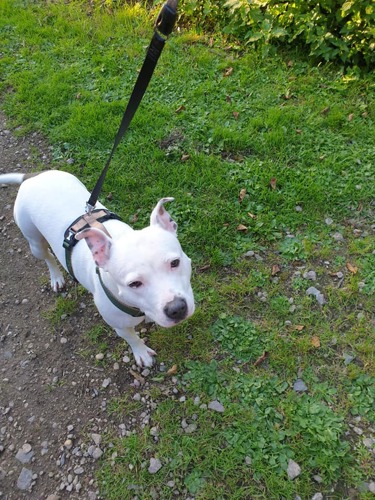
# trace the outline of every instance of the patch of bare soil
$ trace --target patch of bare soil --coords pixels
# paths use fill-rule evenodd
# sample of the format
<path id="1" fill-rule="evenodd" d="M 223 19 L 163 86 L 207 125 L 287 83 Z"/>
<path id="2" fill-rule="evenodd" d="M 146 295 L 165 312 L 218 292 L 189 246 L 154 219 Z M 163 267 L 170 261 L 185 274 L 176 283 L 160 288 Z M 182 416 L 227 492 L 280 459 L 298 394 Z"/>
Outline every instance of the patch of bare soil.
<path id="1" fill-rule="evenodd" d="M 132 356 L 127 352 L 125 343 L 114 335 L 107 340 L 112 347 L 122 351 L 118 364 L 111 360 L 102 366 L 95 361 L 96 352 L 85 333 L 101 321 L 89 294 L 79 296 L 77 312 L 62 318 L 54 328 L 43 313 L 55 307 L 56 296 L 50 288 L 47 267 L 33 257 L 13 218 L 13 206 L 18 188 L 1 186 L 0 191 L 0 496 L 1 500 L 30 499 L 100 499 L 95 477 L 98 461 L 108 445 L 104 443 L 104 436 L 125 436 L 137 425 L 146 425 L 150 417 L 152 402 L 142 395 L 145 405 L 145 411 L 139 420 L 120 413 L 109 413 L 107 406 L 111 399 L 128 393 L 131 397 L 147 387 L 147 383 L 140 389 L 138 379 L 131 375 Z M 37 162 L 50 169 L 51 152 L 45 141 L 35 134 L 20 139 L 7 130 L 4 116 L 0 114 L 0 129 L 1 173 L 30 171 Z M 67 296 L 76 297 L 77 291 L 71 281 L 67 287 Z M 143 377 L 150 375 L 148 369 Z"/>

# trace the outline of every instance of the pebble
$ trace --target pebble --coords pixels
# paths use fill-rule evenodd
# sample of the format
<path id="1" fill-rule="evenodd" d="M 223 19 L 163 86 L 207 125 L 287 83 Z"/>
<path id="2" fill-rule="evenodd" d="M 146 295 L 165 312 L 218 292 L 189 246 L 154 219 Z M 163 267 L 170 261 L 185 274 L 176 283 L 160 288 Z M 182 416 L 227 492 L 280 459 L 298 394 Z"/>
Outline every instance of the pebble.
<path id="1" fill-rule="evenodd" d="M 210 402 L 208 405 L 208 409 L 221 413 L 223 413 L 225 410 L 224 406 L 218 401 L 217 400 Z"/>
<path id="2" fill-rule="evenodd" d="M 99 446 L 101 442 L 102 438 L 100 434 L 94 433 L 93 434 L 92 432 L 91 437 L 94 442 L 96 446 Z"/>
<path id="3" fill-rule="evenodd" d="M 22 463 L 23 464 L 30 463 L 34 454 L 32 450 L 31 445 L 27 443 L 26 443 L 21 447 L 23 448 L 19 449 L 16 455 L 16 459 Z"/>
<path id="4" fill-rule="evenodd" d="M 323 500 L 323 496 L 322 493 L 318 492 L 320 493 L 313 494 L 315 495 L 312 497 L 312 500 Z"/>
<path id="5" fill-rule="evenodd" d="M 368 484 L 368 488 L 371 493 L 375 494 L 375 482 L 373 481 L 372 481 Z"/>
<path id="6" fill-rule="evenodd" d="M 64 447 L 68 449 L 68 450 L 72 448 L 73 444 L 72 440 L 71 439 L 67 439 L 64 443 Z"/>
<path id="7" fill-rule="evenodd" d="M 100 458 L 103 454 L 103 451 L 98 447 L 96 447 L 93 452 L 92 455 L 93 459 L 96 460 Z"/>
<path id="8" fill-rule="evenodd" d="M 159 459 L 151 457 L 148 471 L 150 474 L 154 474 L 158 472 L 162 467 L 162 465 Z"/>
<path id="9" fill-rule="evenodd" d="M 317 276 L 315 271 L 308 271 L 303 274 L 303 278 L 313 281 L 316 281 Z"/>
<path id="10" fill-rule="evenodd" d="M 332 236 L 335 241 L 339 242 L 343 242 L 344 240 L 344 238 L 342 234 L 338 232 L 337 232 L 332 235 Z"/>
<path id="11" fill-rule="evenodd" d="M 103 360 L 104 358 L 104 354 L 102 353 L 98 353 L 97 355 L 96 353 L 95 359 L 99 361 Z"/>
<path id="12" fill-rule="evenodd" d="M 312 295 L 316 297 L 317 302 L 321 305 L 325 304 L 326 302 L 324 296 L 317 288 L 313 287 L 309 287 L 306 291 L 306 295 Z"/>
<path id="13" fill-rule="evenodd" d="M 291 459 L 290 459 L 288 463 L 287 472 L 289 479 L 293 480 L 299 476 L 301 472 L 301 468 L 296 462 Z"/>
<path id="14" fill-rule="evenodd" d="M 110 384 L 111 383 L 111 379 L 109 378 L 107 378 L 103 380 L 102 386 L 103 388 L 107 388 Z"/>
<path id="15" fill-rule="evenodd" d="M 74 468 L 74 474 L 79 475 L 81 475 L 84 471 L 83 467 L 79 466 L 78 466 Z"/>
<path id="16" fill-rule="evenodd" d="M 325 219 L 325 223 L 328 225 L 332 225 L 333 221 L 333 219 L 328 217 Z"/>
<path id="17" fill-rule="evenodd" d="M 30 469 L 24 468 L 22 468 L 21 472 L 17 480 L 17 488 L 21 490 L 28 490 L 31 486 L 31 485 L 33 478 L 33 473 Z"/>
<path id="18" fill-rule="evenodd" d="M 130 362 L 130 358 L 128 356 L 124 356 L 122 359 L 124 363 L 128 363 Z"/>
<path id="19" fill-rule="evenodd" d="M 302 379 L 299 378 L 294 382 L 293 387 L 294 391 L 299 392 L 306 392 L 308 389 L 306 385 Z"/>
<path id="20" fill-rule="evenodd" d="M 196 431 L 197 427 L 197 424 L 193 423 L 190 424 L 189 424 L 184 428 L 184 432 L 188 434 L 191 434 Z"/>

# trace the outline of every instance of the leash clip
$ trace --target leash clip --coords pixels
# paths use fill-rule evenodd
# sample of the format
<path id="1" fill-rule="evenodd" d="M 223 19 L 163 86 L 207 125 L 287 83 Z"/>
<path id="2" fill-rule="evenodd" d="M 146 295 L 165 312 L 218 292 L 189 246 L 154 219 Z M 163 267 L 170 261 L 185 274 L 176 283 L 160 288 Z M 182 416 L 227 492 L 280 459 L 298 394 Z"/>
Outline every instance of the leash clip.
<path id="1" fill-rule="evenodd" d="M 86 206 L 85 211 L 88 215 L 91 215 L 94 209 L 95 209 L 95 204 L 94 206 L 92 205 L 88 202 L 86 202 Z"/>
<path id="2" fill-rule="evenodd" d="M 166 40 L 172 31 L 177 18 L 177 0 L 168 0 L 162 7 L 155 23 L 155 31 L 160 35 Z"/>

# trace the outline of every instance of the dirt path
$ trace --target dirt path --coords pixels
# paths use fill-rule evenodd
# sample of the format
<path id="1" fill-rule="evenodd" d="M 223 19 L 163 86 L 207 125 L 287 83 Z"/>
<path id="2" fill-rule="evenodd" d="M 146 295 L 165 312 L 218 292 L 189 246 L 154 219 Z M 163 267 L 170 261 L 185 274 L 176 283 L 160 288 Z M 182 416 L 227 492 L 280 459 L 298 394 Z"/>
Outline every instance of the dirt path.
<path id="1" fill-rule="evenodd" d="M 100 457 L 106 446 L 103 437 L 109 435 L 124 435 L 140 422 L 117 413 L 113 417 L 107 410 L 108 401 L 127 392 L 140 392 L 137 383 L 129 373 L 130 366 L 121 360 L 127 355 L 125 343 L 118 364 L 111 359 L 101 367 L 95 360 L 96 351 L 86 335 L 82 334 L 101 321 L 88 294 L 81 295 L 77 302 L 79 306 L 76 312 L 63 318 L 54 328 L 44 313 L 55 306 L 56 296 L 49 288 L 46 267 L 31 256 L 27 245 L 13 220 L 13 205 L 16 194 L 16 187 L 0 187 L 0 498 L 8 500 L 21 499 L 100 499 L 94 475 Z M 51 151 L 45 141 L 36 135 L 17 138 L 7 129 L 5 118 L 0 113 L 0 129 L 1 173 L 30 170 L 39 162 L 50 168 Z M 67 288 L 66 296 L 76 298 L 77 290 L 70 281 Z M 107 340 L 118 352 L 120 340 L 114 336 Z"/>

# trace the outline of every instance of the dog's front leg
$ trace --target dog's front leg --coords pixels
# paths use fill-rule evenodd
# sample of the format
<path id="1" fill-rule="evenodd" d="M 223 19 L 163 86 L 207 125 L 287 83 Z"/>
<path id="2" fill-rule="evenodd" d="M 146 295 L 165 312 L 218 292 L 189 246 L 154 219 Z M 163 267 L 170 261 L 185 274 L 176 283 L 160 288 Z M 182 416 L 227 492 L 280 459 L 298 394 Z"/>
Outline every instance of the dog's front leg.
<path id="1" fill-rule="evenodd" d="M 115 329 L 116 333 L 121 337 L 128 343 L 132 350 L 136 363 L 141 367 L 152 367 L 156 353 L 145 344 L 142 339 L 140 339 L 133 327 L 126 327 L 128 328 Z"/>

